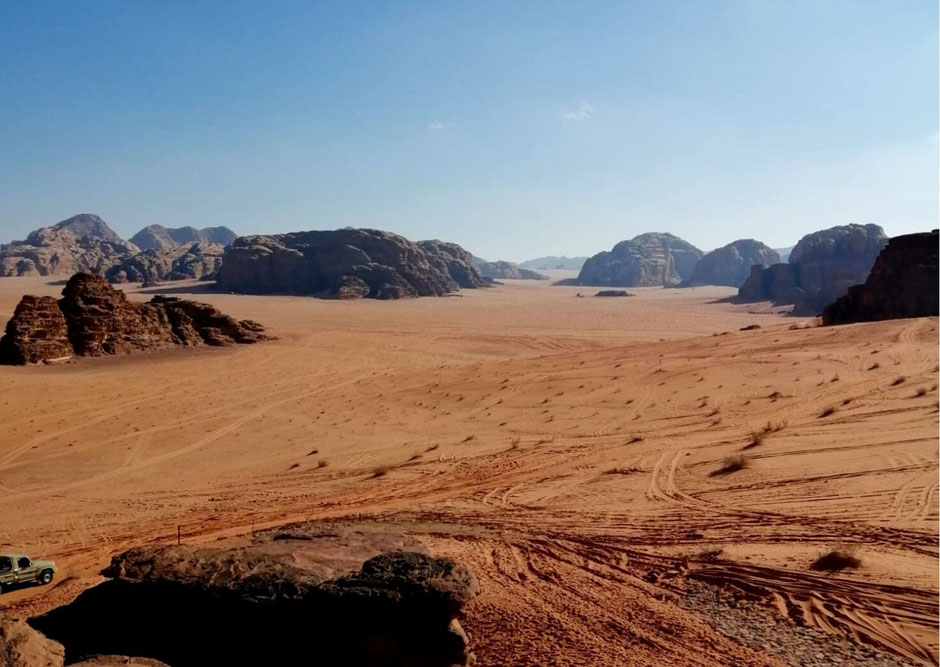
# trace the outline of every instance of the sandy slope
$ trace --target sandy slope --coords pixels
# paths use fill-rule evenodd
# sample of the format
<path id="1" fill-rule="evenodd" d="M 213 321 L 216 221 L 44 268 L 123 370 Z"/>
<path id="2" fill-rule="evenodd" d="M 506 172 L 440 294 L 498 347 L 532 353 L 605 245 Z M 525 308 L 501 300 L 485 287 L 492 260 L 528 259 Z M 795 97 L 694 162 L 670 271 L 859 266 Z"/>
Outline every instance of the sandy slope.
<path id="1" fill-rule="evenodd" d="M 200 294 L 227 312 L 267 324 L 281 339 L 264 345 L 93 360 L 58 367 L 0 368 L 2 439 L 0 443 L 0 543 L 60 562 L 66 578 L 53 587 L 9 592 L 0 603 L 26 615 L 63 602 L 91 583 L 110 553 L 145 540 L 171 539 L 179 523 L 187 541 L 213 540 L 288 520 L 364 515 L 406 526 L 437 553 L 455 556 L 474 568 L 484 587 L 465 620 L 482 664 L 779 664 L 774 657 L 730 641 L 676 604 L 686 581 L 731 582 L 806 623 L 885 648 L 914 663 L 937 664 L 937 321 L 929 319 L 790 330 L 800 320 L 717 302 L 730 289 L 639 289 L 631 299 L 575 298 L 576 289 L 520 282 L 454 297 L 396 302 L 328 302 L 302 298 Z M 858 546 L 863 567 L 835 575 L 811 572 L 811 560 L 836 543 Z M 6 318 L 23 292 L 55 294 L 62 288 L 37 279 L 0 280 L 0 316 Z M 739 452 L 749 456 L 747 469 L 720 475 L 723 459 Z M 743 450 L 768 423 L 772 429 L 758 446 Z M 754 322 L 761 330 L 737 331 Z"/>

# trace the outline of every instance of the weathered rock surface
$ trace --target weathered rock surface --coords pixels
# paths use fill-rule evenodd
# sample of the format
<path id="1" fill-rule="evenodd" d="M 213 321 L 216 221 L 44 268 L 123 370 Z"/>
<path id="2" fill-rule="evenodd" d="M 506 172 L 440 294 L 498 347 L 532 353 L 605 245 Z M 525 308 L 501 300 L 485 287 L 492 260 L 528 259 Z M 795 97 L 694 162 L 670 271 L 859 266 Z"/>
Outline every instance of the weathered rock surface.
<path id="1" fill-rule="evenodd" d="M 940 300 L 938 264 L 938 229 L 929 232 L 905 235 L 892 238 L 878 256 L 865 283 L 849 288 L 848 293 L 837 299 L 823 310 L 822 318 L 825 325 L 912 317 L 937 316 Z"/>
<path id="2" fill-rule="evenodd" d="M 237 236 L 233 231 L 223 226 L 199 229 L 189 226 L 177 228 L 167 228 L 160 225 L 149 225 L 141 230 L 131 237 L 131 241 L 142 250 L 161 250 L 180 245 L 191 245 L 196 243 L 207 244 L 219 244 L 223 246 L 230 244 Z"/>
<path id="3" fill-rule="evenodd" d="M 156 295 L 149 303 L 129 302 L 123 291 L 112 288 L 102 276 L 80 273 L 73 276 L 64 287 L 62 299 L 56 301 L 50 297 L 25 296 L 19 304 L 0 341 L 0 363 L 17 364 L 44 361 L 74 354 L 78 356 L 97 356 L 155 350 L 178 346 L 221 346 L 239 343 L 252 343 L 267 339 L 260 324 L 249 320 L 238 321 L 221 313 L 211 305 Z"/>
<path id="4" fill-rule="evenodd" d="M 136 548 L 115 557 L 104 574 L 112 579 L 82 593 L 73 603 L 31 620 L 33 627 L 64 644 L 67 660 L 90 654 L 112 653 L 149 656 L 176 666 L 216 664 L 309 664 L 449 666 L 467 664 L 467 638 L 455 619 L 463 605 L 479 591 L 474 575 L 453 561 L 414 552 L 385 553 L 371 558 L 338 576 L 330 576 L 328 570 L 299 568 L 290 552 L 279 553 L 255 546 L 228 549 L 169 546 Z M 327 538 L 324 550 L 332 548 Z"/>
<path id="5" fill-rule="evenodd" d="M 4 616 L 0 616 L 0 667 L 59 667 L 64 664 L 65 650 L 62 645 L 42 635 L 24 622 L 14 620 Z"/>
<path id="6" fill-rule="evenodd" d="M 762 243 L 752 239 L 741 239 L 705 254 L 697 263 L 687 284 L 694 285 L 718 285 L 740 287 L 748 278 L 752 265 L 768 266 L 781 262 L 779 253 Z"/>
<path id="7" fill-rule="evenodd" d="M 611 286 L 668 286 L 677 285 L 691 278 L 695 265 L 704 253 L 680 238 L 668 233 L 646 233 L 629 240 L 620 242 L 610 251 L 602 252 L 586 260 L 578 277 L 578 283 L 582 285 Z"/>
<path id="8" fill-rule="evenodd" d="M 18 241 L 0 246 L 0 276 L 48 275 L 69 274 L 79 271 L 103 273 L 110 267 L 140 251 L 133 243 L 123 241 L 98 215 L 80 214 L 49 227 L 45 227 L 31 232 L 25 241 Z"/>
<path id="9" fill-rule="evenodd" d="M 198 280 L 212 280 L 221 265 L 224 247 L 217 243 L 194 243 L 185 245 L 175 245 L 159 249 L 146 250 L 110 268 L 105 275 L 110 283 L 139 282 L 150 285 L 166 281 L 193 279 Z"/>
<path id="10" fill-rule="evenodd" d="M 747 279 L 740 287 L 737 300 L 743 302 L 771 300 L 776 305 L 794 304 L 793 313 L 799 315 L 818 315 L 826 305 L 847 292 L 848 288 L 865 280 L 876 258 L 888 240 L 881 227 L 871 224 L 866 225 L 852 224 L 820 231 L 804 236 L 792 251 L 787 264 L 775 264 L 768 267 L 753 266 Z"/>
<path id="11" fill-rule="evenodd" d="M 526 268 L 523 268 L 515 263 L 501 260 L 490 262 L 474 256 L 473 261 L 473 265 L 482 277 L 487 280 L 547 280 L 548 276 Z"/>
<path id="12" fill-rule="evenodd" d="M 388 299 L 421 296 L 441 296 L 462 287 L 479 287 L 485 284 L 470 263 L 470 254 L 454 244 L 426 241 L 421 246 L 393 233 L 363 229 L 341 229 L 332 231 L 312 231 L 266 236 L 238 237 L 225 251 L 216 279 L 220 290 L 255 294 L 276 293 L 317 296 L 327 298 L 367 298 Z"/>

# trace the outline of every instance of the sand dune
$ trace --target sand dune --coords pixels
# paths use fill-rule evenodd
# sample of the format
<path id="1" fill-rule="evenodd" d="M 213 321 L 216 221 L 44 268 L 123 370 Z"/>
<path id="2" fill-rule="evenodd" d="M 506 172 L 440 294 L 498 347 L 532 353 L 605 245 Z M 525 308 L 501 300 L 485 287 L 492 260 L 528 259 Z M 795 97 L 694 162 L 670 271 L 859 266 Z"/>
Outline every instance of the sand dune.
<path id="1" fill-rule="evenodd" d="M 731 640 L 685 603 L 693 584 L 733 584 L 743 596 L 800 623 L 892 653 L 903 662 L 938 664 L 937 320 L 921 319 L 827 328 L 793 328 L 813 321 L 719 302 L 731 288 L 637 289 L 631 299 L 574 298 L 579 289 L 522 281 L 450 297 L 391 302 L 338 302 L 301 298 L 195 293 L 233 316 L 262 321 L 280 340 L 249 347 L 171 351 L 125 358 L 88 359 L 62 366 L 0 369 L 3 439 L 0 443 L 0 544 L 57 561 L 64 576 L 53 587 L 15 591 L 0 598 L 0 604 L 26 616 L 65 602 L 93 582 L 112 552 L 140 543 L 174 538 L 179 524 L 187 542 L 212 541 L 292 520 L 358 517 L 403 525 L 436 553 L 461 559 L 480 577 L 483 594 L 470 605 L 466 625 L 481 664 L 780 664 L 789 651 Z M 38 278 L 0 280 L 0 317 L 8 317 L 22 293 L 57 294 L 61 288 Z M 837 573 L 812 571 L 809 564 L 836 544 L 856 549 L 862 566 Z M 731 456 L 746 456 L 740 471 L 722 471 Z"/>

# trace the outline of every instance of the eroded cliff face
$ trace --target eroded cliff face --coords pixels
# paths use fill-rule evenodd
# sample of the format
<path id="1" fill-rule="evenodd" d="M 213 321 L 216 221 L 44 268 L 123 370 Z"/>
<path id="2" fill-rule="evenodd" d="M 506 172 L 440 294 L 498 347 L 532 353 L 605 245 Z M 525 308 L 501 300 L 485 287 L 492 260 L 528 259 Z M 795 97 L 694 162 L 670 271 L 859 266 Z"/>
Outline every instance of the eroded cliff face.
<path id="1" fill-rule="evenodd" d="M 747 280 L 741 285 L 737 299 L 742 302 L 771 300 L 775 305 L 794 304 L 793 314 L 801 315 L 818 315 L 826 305 L 847 292 L 850 287 L 865 280 L 877 256 L 888 240 L 881 227 L 872 224 L 862 225 L 853 224 L 835 227 L 804 236 L 791 253 L 787 264 L 775 264 L 768 267 L 753 266 Z"/>
<path id="2" fill-rule="evenodd" d="M 156 296 L 148 303 L 129 302 L 123 291 L 112 288 L 103 277 L 79 272 L 70 279 L 63 290 L 63 298 L 24 296 L 0 339 L 0 363 L 13 364 L 37 363 L 72 356 L 96 356 L 157 350 L 176 346 L 227 345 L 256 342 L 267 339 L 260 324 L 249 320 L 239 321 L 223 314 L 210 305 L 168 297 Z"/>
<path id="3" fill-rule="evenodd" d="M 142 250 L 161 250 L 170 248 L 180 245 L 190 246 L 196 243 L 205 244 L 217 244 L 224 246 L 232 242 L 237 236 L 233 231 L 223 226 L 199 229 L 189 226 L 174 228 L 168 228 L 161 225 L 150 225 L 140 230 L 130 240 Z"/>
<path id="4" fill-rule="evenodd" d="M 166 281 L 193 279 L 198 280 L 213 280 L 221 264 L 224 251 L 223 245 L 212 243 L 194 243 L 186 245 L 174 245 L 166 248 L 147 250 L 125 260 L 109 269 L 105 274 L 108 280 L 113 283 L 136 282 L 151 285 Z"/>
<path id="5" fill-rule="evenodd" d="M 696 264 L 688 284 L 717 285 L 740 287 L 747 279 L 753 266 L 768 266 L 781 262 L 779 253 L 762 243 L 752 239 L 741 239 L 705 254 Z"/>
<path id="6" fill-rule="evenodd" d="M 393 233 L 364 229 L 343 229 L 331 231 L 313 231 L 267 236 L 239 237 L 226 249 L 217 279 L 219 288 L 228 291 L 259 294 L 270 293 L 309 295 L 330 298 L 363 298 L 392 299 L 421 296 L 441 296 L 462 287 L 479 287 L 485 283 L 470 263 L 470 255 L 457 245 L 433 241 L 417 244 Z"/>
<path id="7" fill-rule="evenodd" d="M 852 286 L 845 295 L 837 299 L 823 310 L 823 325 L 912 317 L 937 316 L 940 312 L 937 305 L 940 300 L 938 265 L 938 230 L 929 232 L 905 235 L 892 238 L 878 256 L 864 284 Z"/>
<path id="8" fill-rule="evenodd" d="M 601 252 L 585 261 L 578 278 L 578 284 L 604 286 L 668 286 L 677 285 L 691 278 L 695 266 L 704 253 L 680 238 L 668 233 L 647 233 L 619 243 L 610 251 Z"/>

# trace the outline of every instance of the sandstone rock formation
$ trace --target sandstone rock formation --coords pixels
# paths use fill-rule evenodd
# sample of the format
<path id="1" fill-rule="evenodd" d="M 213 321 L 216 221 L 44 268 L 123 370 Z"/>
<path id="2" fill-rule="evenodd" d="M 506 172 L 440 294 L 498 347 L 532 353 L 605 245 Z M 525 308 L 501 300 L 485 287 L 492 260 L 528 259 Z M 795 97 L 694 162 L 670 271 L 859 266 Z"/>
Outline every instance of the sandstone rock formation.
<path id="1" fill-rule="evenodd" d="M 825 325 L 912 317 L 937 316 L 940 299 L 938 265 L 938 229 L 928 232 L 905 235 L 892 238 L 878 256 L 865 283 L 849 288 L 848 293 L 837 299 L 823 310 L 822 318 Z"/>
<path id="2" fill-rule="evenodd" d="M 328 298 L 363 298 L 390 299 L 419 296 L 441 296 L 462 287 L 479 287 L 485 284 L 470 263 L 470 255 L 457 245 L 433 241 L 417 244 L 395 234 L 375 230 L 349 228 L 331 231 L 312 231 L 266 236 L 238 237 L 225 251 L 216 279 L 220 290 L 257 294 L 276 293 L 318 296 Z"/>
<path id="3" fill-rule="evenodd" d="M 309 664 L 449 666 L 467 664 L 467 638 L 455 619 L 464 604 L 479 591 L 474 576 L 457 562 L 412 552 L 387 553 L 367 559 L 360 567 L 339 576 L 331 575 L 328 568 L 298 567 L 292 555 L 250 546 L 232 549 L 167 546 L 136 548 L 114 557 L 104 574 L 112 579 L 82 593 L 74 602 L 31 620 L 31 625 L 64 645 L 67 659 L 98 652 L 149 656 L 176 666 L 219 664 Z"/>
<path id="4" fill-rule="evenodd" d="M 704 253 L 680 238 L 668 233 L 646 233 L 629 240 L 620 242 L 610 251 L 602 252 L 586 260 L 578 277 L 578 283 L 582 285 L 611 286 L 668 286 L 677 285 L 691 278 L 695 265 Z"/>
<path id="5" fill-rule="evenodd" d="M 221 265 L 224 247 L 217 243 L 194 243 L 186 245 L 175 245 L 160 249 L 146 250 L 110 268 L 105 274 L 110 283 L 139 282 L 150 285 L 166 281 L 191 279 L 202 280 L 212 280 Z"/>
<path id="6" fill-rule="evenodd" d="M 44 636 L 22 621 L 17 621 L 5 616 L 0 616 L 0 667 L 59 667 L 64 664 L 65 656 L 65 650 L 62 645 Z"/>
<path id="7" fill-rule="evenodd" d="M 168 297 L 156 296 L 147 304 L 128 301 L 124 292 L 111 287 L 103 277 L 79 272 L 70 279 L 63 290 L 63 298 L 57 301 L 49 297 L 25 296 L 18 305 L 13 317 L 7 324 L 5 334 L 0 340 L 0 363 L 20 364 L 50 360 L 72 355 L 83 356 L 96 356 L 162 349 L 177 346 L 221 346 L 239 343 L 252 343 L 267 339 L 258 323 L 248 320 L 238 321 L 221 313 L 210 305 Z"/>
<path id="8" fill-rule="evenodd" d="M 489 281 L 509 279 L 510 280 L 547 280 L 548 276 L 507 261 L 496 261 L 490 262 L 474 256 L 473 261 L 473 265 L 484 279 Z"/>
<path id="9" fill-rule="evenodd" d="M 761 242 L 751 239 L 741 239 L 705 254 L 696 264 L 688 284 L 693 285 L 718 285 L 740 287 L 748 277 L 752 266 L 756 265 L 769 266 L 781 261 L 778 253 Z"/>
<path id="10" fill-rule="evenodd" d="M 826 305 L 847 292 L 848 288 L 865 280 L 877 256 L 888 240 L 880 226 L 852 224 L 830 228 L 804 236 L 792 251 L 787 264 L 775 264 L 766 268 L 754 265 L 747 279 L 740 287 L 737 300 L 743 302 L 771 300 L 776 305 L 794 304 L 793 313 L 799 315 L 818 315 Z"/>
<path id="11" fill-rule="evenodd" d="M 584 257 L 550 256 L 546 256 L 520 262 L 519 267 L 535 270 L 575 270 L 580 271 L 584 263 L 588 258 Z"/>
<path id="12" fill-rule="evenodd" d="M 180 245 L 191 245 L 195 243 L 229 245 L 237 236 L 233 231 L 223 226 L 199 229 L 189 226 L 177 228 L 167 228 L 160 225 L 149 225 L 141 230 L 131 237 L 131 241 L 142 250 L 161 250 Z"/>
<path id="13" fill-rule="evenodd" d="M 18 241 L 0 246 L 0 276 L 47 275 L 70 274 L 79 271 L 102 273 L 112 266 L 140 251 L 133 243 L 123 241 L 98 215 L 80 214 L 49 227 L 45 227 L 31 232 L 25 241 Z"/>

